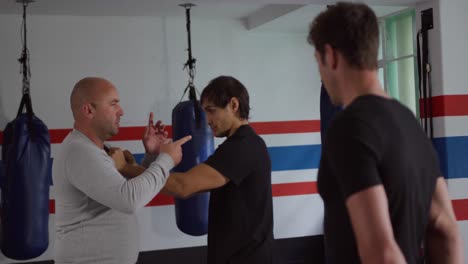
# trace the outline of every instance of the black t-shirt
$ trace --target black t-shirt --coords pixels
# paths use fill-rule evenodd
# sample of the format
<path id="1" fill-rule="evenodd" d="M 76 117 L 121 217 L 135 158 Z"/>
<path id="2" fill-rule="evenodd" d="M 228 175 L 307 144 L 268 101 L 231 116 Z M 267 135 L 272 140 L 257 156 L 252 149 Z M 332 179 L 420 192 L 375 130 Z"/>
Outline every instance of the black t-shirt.
<path id="1" fill-rule="evenodd" d="M 208 235 L 208 263 L 213 264 L 233 263 L 246 264 L 250 263 L 267 264 L 272 263 L 273 219 L 271 180 L 271 163 L 266 145 L 262 139 L 257 135 L 249 125 L 243 125 L 231 136 L 224 141 L 208 159 L 205 163 L 215 169 L 230 180 L 226 185 L 211 191 L 210 201 Z"/>
<path id="2" fill-rule="evenodd" d="M 376 96 L 368 95 L 359 97 L 354 101 L 332 121 L 323 144 L 318 180 L 319 192 L 324 202 L 325 211 L 324 228 L 327 263 L 360 263 L 356 241 L 345 202 L 350 195 L 376 185 L 382 184 L 387 194 L 389 211 L 395 239 L 402 251 L 408 263 L 420 263 L 420 250 L 428 220 L 431 200 L 437 178 L 441 175 L 436 155 L 433 147 L 411 111 L 396 101 Z"/>

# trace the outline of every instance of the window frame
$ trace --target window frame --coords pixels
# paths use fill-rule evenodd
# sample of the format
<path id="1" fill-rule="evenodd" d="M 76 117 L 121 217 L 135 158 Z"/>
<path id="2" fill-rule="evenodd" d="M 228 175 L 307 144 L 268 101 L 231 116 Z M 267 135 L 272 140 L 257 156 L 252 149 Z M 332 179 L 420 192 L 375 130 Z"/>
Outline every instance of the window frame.
<path id="1" fill-rule="evenodd" d="M 419 87 L 417 59 L 417 48 L 416 11 L 414 7 L 410 7 L 379 17 L 378 16 L 379 33 L 380 43 L 381 43 L 380 47 L 381 52 L 379 52 L 378 64 L 378 71 L 383 70 L 383 86 L 385 91 L 390 94 L 389 91 L 389 78 L 388 69 L 390 64 L 393 63 L 405 60 L 409 58 L 413 58 L 414 65 L 415 95 L 415 115 L 419 116 L 419 96 L 418 87 Z M 389 41 L 387 38 L 387 24 L 390 20 L 398 16 L 404 15 L 406 14 L 410 14 L 412 18 L 412 30 L 413 34 L 412 39 L 412 54 L 407 54 L 393 58 L 389 58 L 388 51 L 388 47 Z M 394 98 L 400 101 L 399 98 Z"/>

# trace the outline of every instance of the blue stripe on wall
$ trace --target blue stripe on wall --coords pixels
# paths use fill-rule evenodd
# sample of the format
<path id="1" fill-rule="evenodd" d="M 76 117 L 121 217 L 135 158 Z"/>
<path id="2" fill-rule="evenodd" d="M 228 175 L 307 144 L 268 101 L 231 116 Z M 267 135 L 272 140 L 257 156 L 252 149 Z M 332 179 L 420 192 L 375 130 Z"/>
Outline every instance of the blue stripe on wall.
<path id="1" fill-rule="evenodd" d="M 458 136 L 460 137 L 455 137 L 437 138 L 433 139 L 434 146 L 438 154 L 441 168 L 442 172 L 446 178 L 452 179 L 455 178 L 468 178 L 468 136 Z"/>
<path id="2" fill-rule="evenodd" d="M 296 170 L 307 169 L 313 169 L 318 168 L 320 159 L 321 145 L 302 145 L 298 146 L 292 146 L 270 147 L 268 149 L 272 163 L 272 171 Z"/>
<path id="3" fill-rule="evenodd" d="M 443 175 L 447 178 L 468 178 L 468 136 L 435 138 L 433 142 L 439 158 L 440 165 Z M 272 171 L 296 170 L 307 169 L 316 169 L 319 165 L 321 149 L 321 145 L 301 145 L 297 146 L 292 146 L 270 147 L 268 149 L 272 163 Z M 135 154 L 136 161 L 140 163 L 143 157 L 143 154 Z"/>
<path id="4" fill-rule="evenodd" d="M 272 171 L 296 170 L 307 169 L 313 169 L 318 168 L 320 159 L 321 145 L 302 145 L 298 146 L 292 146 L 270 147 L 268 149 L 272 163 Z M 135 159 L 140 165 L 143 158 L 144 154 L 135 154 Z"/>

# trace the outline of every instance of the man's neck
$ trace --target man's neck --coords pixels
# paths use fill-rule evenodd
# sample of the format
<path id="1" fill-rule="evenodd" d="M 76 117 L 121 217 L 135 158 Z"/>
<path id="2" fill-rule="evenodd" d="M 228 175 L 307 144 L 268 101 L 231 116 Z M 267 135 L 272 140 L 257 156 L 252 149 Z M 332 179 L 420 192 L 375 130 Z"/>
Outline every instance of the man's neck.
<path id="1" fill-rule="evenodd" d="M 239 128 L 240 126 L 248 124 L 248 120 L 244 119 L 240 119 L 236 121 L 233 124 L 227 137 L 229 137 L 233 135 Z"/>
<path id="2" fill-rule="evenodd" d="M 73 128 L 74 126 L 74 129 L 80 132 L 90 139 L 95 145 L 102 149 L 104 148 L 104 141 L 99 138 L 96 133 L 95 134 L 92 130 L 85 126 L 81 125 L 76 122 L 75 121 Z"/>
<path id="3" fill-rule="evenodd" d="M 348 71 L 342 82 L 343 103 L 344 107 L 348 106 L 350 104 L 357 98 L 364 95 L 372 95 L 390 98 L 386 93 L 381 85 L 375 70 L 355 70 L 353 69 Z"/>

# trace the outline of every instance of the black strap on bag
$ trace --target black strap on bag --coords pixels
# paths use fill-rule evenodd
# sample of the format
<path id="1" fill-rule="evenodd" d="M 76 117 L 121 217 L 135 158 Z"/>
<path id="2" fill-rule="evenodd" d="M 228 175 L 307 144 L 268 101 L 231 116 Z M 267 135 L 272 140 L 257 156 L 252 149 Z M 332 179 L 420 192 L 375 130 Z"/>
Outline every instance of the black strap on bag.
<path id="1" fill-rule="evenodd" d="M 35 136 L 33 122 L 32 124 L 33 120 L 34 113 L 32 107 L 32 103 L 31 98 L 29 93 L 25 94 L 23 94 L 18 111 L 17 116 L 18 118 L 23 112 L 25 107 L 26 109 L 26 113 L 28 117 L 28 129 L 30 137 L 32 141 L 35 141 Z"/>
<path id="2" fill-rule="evenodd" d="M 23 21 L 22 25 L 23 25 L 22 31 L 23 48 L 21 56 L 18 60 L 20 62 L 21 66 L 20 72 L 23 78 L 22 81 L 22 91 L 23 95 L 21 100 L 19 109 L 18 110 L 17 117 L 22 114 L 26 107 L 26 112 L 28 116 L 28 129 L 30 133 L 31 138 L 34 142 L 35 137 L 34 136 L 34 127 L 32 124 L 32 120 L 34 113 L 32 107 L 32 103 L 30 95 L 30 78 L 31 76 L 29 60 L 29 51 L 27 47 L 27 32 L 26 9 L 29 2 L 27 1 L 23 1 Z"/>

